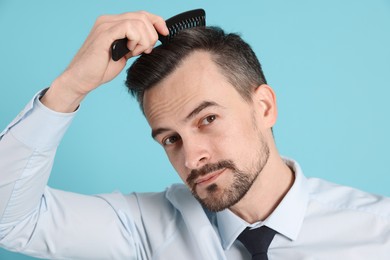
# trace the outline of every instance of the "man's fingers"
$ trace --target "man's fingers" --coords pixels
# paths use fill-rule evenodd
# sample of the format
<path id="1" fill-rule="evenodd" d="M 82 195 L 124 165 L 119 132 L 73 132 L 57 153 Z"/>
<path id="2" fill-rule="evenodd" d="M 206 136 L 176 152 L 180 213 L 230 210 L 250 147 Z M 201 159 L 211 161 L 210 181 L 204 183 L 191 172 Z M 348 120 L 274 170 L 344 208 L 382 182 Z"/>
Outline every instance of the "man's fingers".
<path id="1" fill-rule="evenodd" d="M 141 45 L 137 45 L 134 50 L 131 51 L 131 52 L 133 56 L 137 56 L 143 53 L 149 53 L 151 52 L 151 48 L 149 48 L 146 46 Z M 147 51 L 150 50 L 149 52 Z"/>
<path id="2" fill-rule="evenodd" d="M 99 17 L 94 28 L 107 36 L 101 36 L 111 38 L 112 42 L 118 39 L 126 38 L 128 39 L 127 46 L 133 56 L 138 55 L 145 51 L 148 53 L 155 45 L 158 39 L 158 33 L 165 35 L 169 33 L 168 29 L 163 18 L 159 16 L 144 11 L 140 11 L 135 13 L 127 13 L 116 15 L 107 15 Z"/>
<path id="3" fill-rule="evenodd" d="M 165 36 L 169 34 L 169 31 L 166 25 L 166 24 L 165 20 L 161 17 L 144 11 L 140 11 L 141 14 L 145 15 L 148 19 L 153 25 L 157 32 Z"/>
<path id="4" fill-rule="evenodd" d="M 150 23 L 145 23 L 141 21 L 138 20 L 134 22 L 135 27 L 129 28 L 128 28 L 126 33 L 126 37 L 128 41 L 127 45 L 129 50 L 134 51 L 137 47 L 137 51 L 141 51 L 153 48 L 158 39 L 157 32 L 155 31 Z"/>

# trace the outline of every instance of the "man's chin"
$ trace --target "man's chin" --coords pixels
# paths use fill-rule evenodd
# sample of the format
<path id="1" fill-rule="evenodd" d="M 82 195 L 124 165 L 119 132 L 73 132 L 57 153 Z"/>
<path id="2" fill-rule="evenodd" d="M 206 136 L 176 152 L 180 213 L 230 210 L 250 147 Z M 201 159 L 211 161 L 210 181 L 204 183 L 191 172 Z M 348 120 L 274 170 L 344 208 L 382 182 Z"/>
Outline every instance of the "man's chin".
<path id="1" fill-rule="evenodd" d="M 218 186 L 216 185 L 211 185 L 207 187 L 207 192 L 206 190 L 207 195 L 205 196 L 200 197 L 197 193 L 192 192 L 194 196 L 200 203 L 203 207 L 213 212 L 218 212 L 228 208 L 235 204 L 237 202 L 232 202 L 223 198 L 223 191 L 218 191 Z"/>

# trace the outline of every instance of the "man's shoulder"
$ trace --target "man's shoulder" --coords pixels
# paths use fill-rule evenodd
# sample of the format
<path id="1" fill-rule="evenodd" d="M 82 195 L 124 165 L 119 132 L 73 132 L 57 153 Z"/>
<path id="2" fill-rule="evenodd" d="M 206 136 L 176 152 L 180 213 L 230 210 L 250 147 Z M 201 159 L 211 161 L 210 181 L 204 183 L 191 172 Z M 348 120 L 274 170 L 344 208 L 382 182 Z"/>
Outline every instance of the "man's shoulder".
<path id="1" fill-rule="evenodd" d="M 374 216 L 386 218 L 390 221 L 390 198 L 360 190 L 356 188 L 337 184 L 322 179 L 314 178 L 308 178 L 309 188 L 309 192 L 310 202 L 318 204 L 333 210 L 340 211 L 358 212 L 363 214 L 374 215 Z"/>

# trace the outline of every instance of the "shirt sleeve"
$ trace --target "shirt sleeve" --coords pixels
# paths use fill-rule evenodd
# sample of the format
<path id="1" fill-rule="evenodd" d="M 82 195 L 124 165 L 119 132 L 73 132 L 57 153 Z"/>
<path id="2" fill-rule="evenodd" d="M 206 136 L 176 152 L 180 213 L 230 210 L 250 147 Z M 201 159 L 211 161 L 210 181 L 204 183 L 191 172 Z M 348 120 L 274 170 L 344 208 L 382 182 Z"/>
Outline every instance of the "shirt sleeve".
<path id="1" fill-rule="evenodd" d="M 47 108 L 39 100 L 45 89 L 34 97 L 25 108 L 6 128 L 0 135 L 0 246 L 12 251 L 16 251 L 43 258 L 70 259 L 136 259 L 133 237 L 124 226 L 118 214 L 107 201 L 97 196 L 90 196 L 61 191 L 46 186 L 52 167 L 56 150 L 63 136 L 77 112 L 71 113 L 58 113 Z"/>

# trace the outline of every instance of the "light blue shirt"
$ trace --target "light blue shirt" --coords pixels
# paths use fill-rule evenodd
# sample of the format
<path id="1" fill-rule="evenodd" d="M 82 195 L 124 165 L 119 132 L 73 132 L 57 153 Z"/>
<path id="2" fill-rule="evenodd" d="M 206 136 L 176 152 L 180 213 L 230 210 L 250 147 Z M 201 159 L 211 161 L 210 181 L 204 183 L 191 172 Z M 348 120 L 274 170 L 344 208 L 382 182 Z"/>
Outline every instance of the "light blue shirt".
<path id="1" fill-rule="evenodd" d="M 117 193 L 89 196 L 57 190 L 45 186 L 51 171 L 56 149 L 76 113 L 64 114 L 51 111 L 40 103 L 37 95 L 5 130 L 0 134 L 0 246 L 13 251 L 17 251 L 41 258 L 72 259 L 193 259 L 199 260 L 250 259 L 250 255 L 236 238 L 248 224 L 229 210 L 213 213 L 203 208 L 183 184 L 176 184 L 159 193 L 141 193 L 125 194 Z M 295 182 L 287 194 L 271 215 L 264 221 L 250 226 L 267 225 L 278 232 L 270 246 L 268 254 L 270 260 L 277 259 L 301 260 L 310 259 L 361 259 L 390 260 L 390 199 L 370 194 L 351 188 L 304 176 L 299 165 L 293 160 L 285 159 L 286 163 L 295 171 Z"/>

